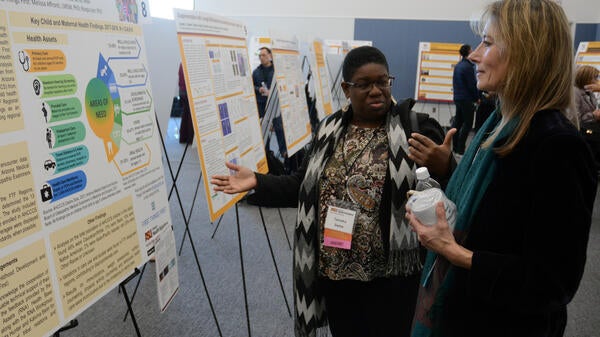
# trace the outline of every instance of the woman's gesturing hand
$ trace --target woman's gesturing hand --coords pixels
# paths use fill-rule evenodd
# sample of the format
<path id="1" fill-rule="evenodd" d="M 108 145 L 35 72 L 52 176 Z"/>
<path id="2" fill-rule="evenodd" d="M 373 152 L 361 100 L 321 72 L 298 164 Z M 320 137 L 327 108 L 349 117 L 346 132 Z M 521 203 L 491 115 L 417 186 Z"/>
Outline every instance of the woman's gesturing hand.
<path id="1" fill-rule="evenodd" d="M 257 184 L 256 176 L 253 171 L 246 167 L 227 162 L 225 164 L 227 168 L 234 172 L 232 175 L 218 175 L 212 176 L 210 182 L 213 186 L 213 191 L 222 192 L 229 194 L 234 194 L 247 191 L 253 189 Z"/>
<path id="2" fill-rule="evenodd" d="M 444 141 L 440 146 L 429 138 L 419 133 L 412 133 L 409 141 L 409 152 L 408 157 L 419 165 L 427 167 L 432 174 L 441 177 L 447 177 L 449 170 L 452 142 L 452 138 L 457 130 L 454 127 L 447 132 Z"/>

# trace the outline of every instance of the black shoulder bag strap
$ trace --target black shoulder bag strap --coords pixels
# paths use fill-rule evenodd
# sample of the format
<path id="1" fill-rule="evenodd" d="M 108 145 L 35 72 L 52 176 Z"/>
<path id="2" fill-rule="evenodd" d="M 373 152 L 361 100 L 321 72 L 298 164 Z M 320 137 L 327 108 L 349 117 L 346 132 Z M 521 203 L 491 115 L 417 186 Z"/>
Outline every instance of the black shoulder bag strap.
<path id="1" fill-rule="evenodd" d="M 419 125 L 417 117 L 417 113 L 413 110 L 412 109 L 408 111 L 409 115 L 410 123 L 411 127 L 411 131 L 414 132 L 419 133 L 420 131 Z"/>

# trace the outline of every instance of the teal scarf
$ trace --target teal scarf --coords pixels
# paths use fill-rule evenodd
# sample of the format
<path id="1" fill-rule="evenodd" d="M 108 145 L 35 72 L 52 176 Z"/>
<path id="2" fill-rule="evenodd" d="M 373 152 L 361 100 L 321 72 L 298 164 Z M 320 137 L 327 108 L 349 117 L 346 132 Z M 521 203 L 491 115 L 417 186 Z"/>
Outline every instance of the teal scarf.
<path id="1" fill-rule="evenodd" d="M 464 242 L 473 218 L 479 206 L 480 202 L 496 172 L 497 156 L 493 149 L 504 142 L 512 134 L 518 121 L 517 117 L 511 119 L 502 129 L 490 147 L 481 149 L 481 145 L 500 123 L 501 115 L 498 108 L 486 121 L 474 138 L 451 178 L 446 189 L 446 196 L 457 205 L 457 218 L 453 234 L 456 240 L 460 244 Z M 440 326 L 440 316 L 443 311 L 447 292 L 454 285 L 454 267 L 444 258 L 429 250 L 423 270 L 411 337 L 430 337 L 445 336 Z"/>

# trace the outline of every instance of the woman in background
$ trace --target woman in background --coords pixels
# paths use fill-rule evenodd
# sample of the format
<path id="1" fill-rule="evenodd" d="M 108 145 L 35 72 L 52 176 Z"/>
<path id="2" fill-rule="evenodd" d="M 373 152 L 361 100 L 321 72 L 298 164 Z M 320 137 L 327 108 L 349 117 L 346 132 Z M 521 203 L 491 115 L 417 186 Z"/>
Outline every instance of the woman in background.
<path id="1" fill-rule="evenodd" d="M 582 65 L 577 68 L 575 79 L 575 104 L 577 113 L 579 120 L 579 125 L 582 136 L 590 147 L 594 155 L 596 168 L 600 173 L 600 109 L 595 95 L 593 91 L 600 91 L 600 70 L 594 67 L 587 65 Z"/>
<path id="2" fill-rule="evenodd" d="M 577 68 L 575 79 L 575 100 L 580 124 L 597 123 L 600 121 L 600 110 L 598 107 L 598 103 L 593 92 L 593 88 L 600 88 L 600 70 L 594 67 L 587 65 L 582 65 Z"/>

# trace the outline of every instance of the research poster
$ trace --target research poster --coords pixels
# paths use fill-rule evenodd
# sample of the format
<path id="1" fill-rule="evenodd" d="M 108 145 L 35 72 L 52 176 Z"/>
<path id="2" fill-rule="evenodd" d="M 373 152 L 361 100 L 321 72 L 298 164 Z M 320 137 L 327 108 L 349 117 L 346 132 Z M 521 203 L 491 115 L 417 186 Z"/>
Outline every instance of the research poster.
<path id="1" fill-rule="evenodd" d="M 329 39 L 324 42 L 327 48 L 326 51 L 327 54 L 346 55 L 350 50 L 362 46 L 371 46 L 373 45 L 372 41 L 360 40 L 333 40 Z"/>
<path id="2" fill-rule="evenodd" d="M 321 120 L 333 113 L 332 100 L 332 89 L 330 81 L 329 71 L 327 66 L 325 50 L 325 46 L 322 40 L 315 39 L 309 47 L 309 60 L 311 65 L 312 75 L 314 85 L 316 94 L 316 105 L 318 112 L 318 118 Z"/>
<path id="3" fill-rule="evenodd" d="M 580 42 L 577 50 L 576 61 L 576 65 L 588 65 L 593 66 L 600 69 L 600 41 L 591 41 L 589 42 Z"/>
<path id="4" fill-rule="evenodd" d="M 272 49 L 274 69 L 274 77 L 276 77 L 280 108 L 288 157 L 293 155 L 311 140 L 311 130 L 305 91 L 304 87 L 305 83 L 302 72 L 302 67 L 297 39 L 274 37 L 272 40 Z"/>
<path id="5" fill-rule="evenodd" d="M 194 126 L 209 213 L 211 221 L 215 220 L 243 197 L 244 194 L 231 195 L 213 191 L 209 183 L 211 176 L 218 174 L 230 174 L 224 162 L 231 162 L 248 167 L 257 172 L 266 173 L 268 169 L 261 132 L 246 42 L 247 32 L 244 24 L 235 20 L 203 12 L 182 10 L 175 10 L 175 20 L 189 102 Z"/>
<path id="6" fill-rule="evenodd" d="M 141 24 L 147 16 L 147 2 L 138 0 L 92 0 L 14 1 L 0 0 L 0 322 L 0 336 L 48 336 L 84 310 L 124 279 L 155 253 L 155 241 L 160 235 L 160 228 L 172 228 L 152 98 Z"/>
<path id="7" fill-rule="evenodd" d="M 416 78 L 415 93 L 415 100 L 422 101 L 449 102 L 453 101 L 452 83 L 453 71 L 454 67 L 460 60 L 459 50 L 462 44 L 448 43 L 420 42 L 419 47 Z"/>

